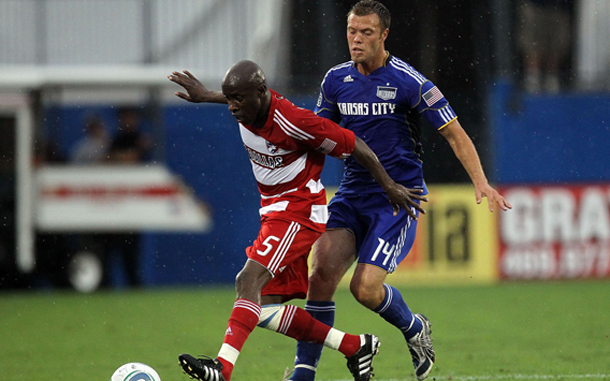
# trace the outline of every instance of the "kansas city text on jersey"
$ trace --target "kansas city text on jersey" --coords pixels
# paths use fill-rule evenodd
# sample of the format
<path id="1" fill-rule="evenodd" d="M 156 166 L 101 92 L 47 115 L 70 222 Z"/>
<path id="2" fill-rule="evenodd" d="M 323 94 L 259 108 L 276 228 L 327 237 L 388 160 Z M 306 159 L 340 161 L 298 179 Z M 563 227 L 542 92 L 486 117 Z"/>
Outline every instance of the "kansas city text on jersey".
<path id="1" fill-rule="evenodd" d="M 394 114 L 395 112 L 396 105 L 392 103 L 338 103 L 337 105 L 341 114 L 344 115 L 379 115 Z"/>

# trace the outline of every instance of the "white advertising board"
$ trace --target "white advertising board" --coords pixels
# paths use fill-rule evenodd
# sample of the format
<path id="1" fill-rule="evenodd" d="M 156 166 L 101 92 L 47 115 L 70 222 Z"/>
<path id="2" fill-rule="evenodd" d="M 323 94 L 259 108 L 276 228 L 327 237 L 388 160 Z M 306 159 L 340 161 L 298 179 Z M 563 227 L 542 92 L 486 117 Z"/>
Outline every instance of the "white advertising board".
<path id="1" fill-rule="evenodd" d="M 211 228 L 211 217 L 205 205 L 184 185 L 180 179 L 163 166 L 126 166 L 49 166 L 40 168 L 35 171 L 35 222 L 38 229 L 45 232 L 73 232 L 96 231 L 111 232 L 132 231 L 205 232 Z"/>

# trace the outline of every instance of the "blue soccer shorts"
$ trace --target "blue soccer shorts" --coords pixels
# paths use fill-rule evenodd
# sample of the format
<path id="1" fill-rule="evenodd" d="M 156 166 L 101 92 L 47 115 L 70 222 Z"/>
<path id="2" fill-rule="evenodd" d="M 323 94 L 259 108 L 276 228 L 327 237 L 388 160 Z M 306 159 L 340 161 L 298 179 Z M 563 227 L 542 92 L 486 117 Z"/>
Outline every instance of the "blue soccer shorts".
<path id="1" fill-rule="evenodd" d="M 412 248 L 416 234 L 417 220 L 413 220 L 402 207 L 397 217 L 393 215 L 393 209 L 384 193 L 378 193 L 357 195 L 336 194 L 328 205 L 329 219 L 326 226 L 327 230 L 342 228 L 346 228 L 354 232 L 359 263 L 371 264 L 385 269 L 388 273 L 392 273 Z M 419 210 L 412 208 L 416 215 L 419 216 Z"/>

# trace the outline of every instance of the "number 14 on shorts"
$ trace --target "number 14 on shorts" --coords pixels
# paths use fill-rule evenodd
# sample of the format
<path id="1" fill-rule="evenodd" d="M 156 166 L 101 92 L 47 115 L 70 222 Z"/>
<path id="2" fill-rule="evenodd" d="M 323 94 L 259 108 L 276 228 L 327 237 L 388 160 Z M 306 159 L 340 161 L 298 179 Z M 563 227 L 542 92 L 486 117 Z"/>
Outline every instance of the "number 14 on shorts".
<path id="1" fill-rule="evenodd" d="M 388 261 L 392 256 L 394 252 L 396 245 L 391 245 L 383 239 L 378 237 L 379 243 L 372 257 L 371 258 L 371 262 L 375 262 L 380 254 L 383 254 L 380 258 L 382 261 L 382 266 L 386 266 Z"/>

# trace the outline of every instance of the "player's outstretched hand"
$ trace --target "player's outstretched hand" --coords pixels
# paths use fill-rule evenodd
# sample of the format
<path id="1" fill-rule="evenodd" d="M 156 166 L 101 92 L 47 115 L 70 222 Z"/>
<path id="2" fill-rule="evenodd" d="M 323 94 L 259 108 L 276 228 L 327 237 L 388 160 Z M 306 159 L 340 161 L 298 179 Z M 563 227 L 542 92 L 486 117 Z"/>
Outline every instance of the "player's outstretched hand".
<path id="1" fill-rule="evenodd" d="M 209 90 L 193 75 L 189 71 L 185 70 L 182 72 L 173 71 L 171 75 L 167 75 L 169 80 L 183 87 L 186 91 L 186 93 L 182 92 L 175 92 L 175 95 L 187 101 L 195 103 L 208 102 L 218 102 L 219 92 Z"/>
<path id="2" fill-rule="evenodd" d="M 508 209 L 512 209 L 512 206 L 501 194 L 488 184 L 487 184 L 475 189 L 475 196 L 478 205 L 482 202 L 482 198 L 485 197 L 488 199 L 488 206 L 490 211 L 493 212 L 494 210 L 494 205 L 497 204 L 502 210 L 507 211 Z"/>
<path id="3" fill-rule="evenodd" d="M 425 214 L 426 212 L 417 201 L 423 202 L 427 202 L 428 200 L 426 196 L 422 195 L 423 191 L 422 189 L 409 189 L 399 184 L 394 183 L 394 186 L 386 191 L 389 200 L 394 210 L 394 216 L 396 216 L 402 207 L 407 212 L 412 219 L 416 220 L 418 219 L 416 213 L 411 209 L 413 208 L 417 209 L 420 213 Z"/>

